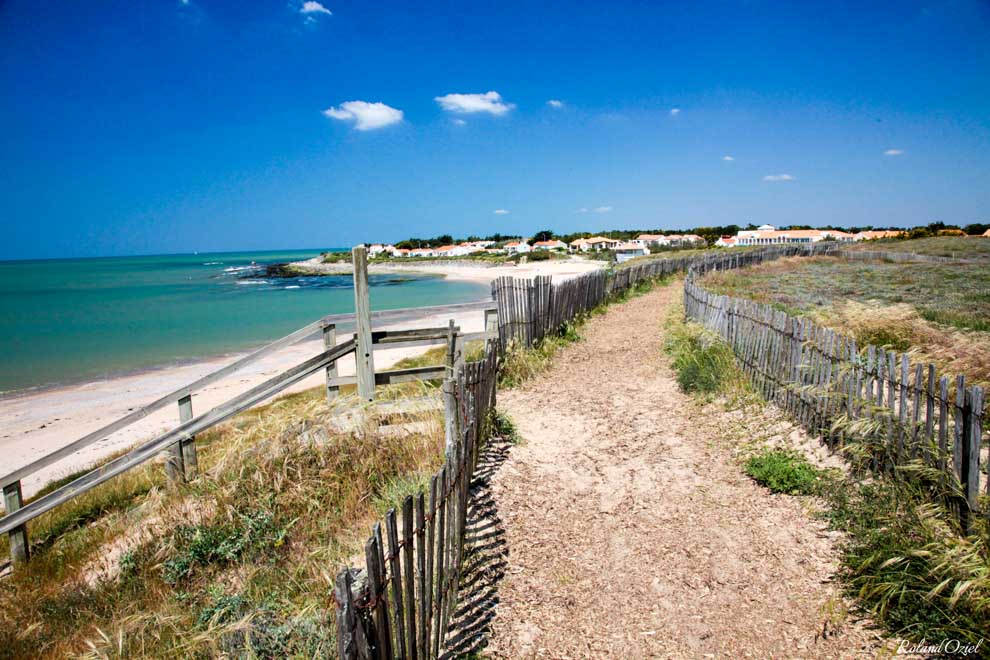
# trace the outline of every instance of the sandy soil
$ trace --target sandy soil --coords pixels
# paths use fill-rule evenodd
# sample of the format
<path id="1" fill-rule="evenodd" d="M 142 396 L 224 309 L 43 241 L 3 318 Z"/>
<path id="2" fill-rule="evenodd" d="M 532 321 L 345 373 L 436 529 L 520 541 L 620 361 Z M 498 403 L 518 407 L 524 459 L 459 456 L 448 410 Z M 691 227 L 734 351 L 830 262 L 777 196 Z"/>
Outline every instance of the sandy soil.
<path id="1" fill-rule="evenodd" d="M 498 277 L 507 276 L 522 278 L 531 278 L 538 275 L 551 275 L 557 281 L 602 268 L 604 263 L 573 256 L 566 260 L 541 261 L 522 264 L 482 265 L 478 262 L 466 261 L 440 261 L 404 262 L 400 259 L 396 259 L 394 264 L 369 264 L 369 273 L 375 274 L 390 273 L 415 273 L 443 275 L 449 279 L 469 280 L 479 282 L 489 282 Z M 349 262 L 325 264 L 318 257 L 293 264 L 311 271 L 330 274 L 337 273 L 352 273 L 352 268 Z"/>
<path id="2" fill-rule="evenodd" d="M 835 536 L 809 515 L 807 500 L 773 495 L 744 476 L 724 440 L 730 428 L 745 431 L 746 418 L 714 405 L 703 406 L 680 392 L 661 350 L 664 310 L 681 289 L 672 285 L 615 307 L 586 325 L 584 340 L 562 350 L 550 370 L 518 389 L 500 393 L 500 406 L 516 423 L 523 440 L 495 476 L 494 493 L 508 543 L 508 564 L 487 653 L 499 658 L 786 657 L 872 657 L 880 639 L 862 623 L 840 614 L 846 608 L 830 578 L 836 570 Z M 782 417 L 773 424 L 780 437 L 790 434 Z"/>

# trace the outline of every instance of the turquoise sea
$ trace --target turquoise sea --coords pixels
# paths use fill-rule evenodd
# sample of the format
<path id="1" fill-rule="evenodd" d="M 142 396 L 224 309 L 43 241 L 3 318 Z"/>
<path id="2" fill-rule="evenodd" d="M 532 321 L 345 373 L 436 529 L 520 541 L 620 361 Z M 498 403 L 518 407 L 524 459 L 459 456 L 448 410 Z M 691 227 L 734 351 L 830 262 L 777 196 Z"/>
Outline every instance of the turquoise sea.
<path id="1" fill-rule="evenodd" d="M 353 290 L 350 276 L 284 278 L 263 278 L 264 265 L 315 257 L 321 250 L 305 251 L 253 252 L 0 262 L 0 393 L 82 381 L 249 349 L 286 334 L 328 313 L 353 312 Z M 488 296 L 488 286 L 427 276 L 374 275 L 370 279 L 373 310 L 445 304 L 483 299 Z"/>

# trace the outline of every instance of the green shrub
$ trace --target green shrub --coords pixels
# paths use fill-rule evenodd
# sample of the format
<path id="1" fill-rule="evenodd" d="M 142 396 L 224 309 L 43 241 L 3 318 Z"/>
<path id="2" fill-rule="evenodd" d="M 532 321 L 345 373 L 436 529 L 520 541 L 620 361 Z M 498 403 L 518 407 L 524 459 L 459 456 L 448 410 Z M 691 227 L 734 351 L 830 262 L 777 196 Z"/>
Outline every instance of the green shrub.
<path id="1" fill-rule="evenodd" d="M 773 492 L 794 495 L 807 495 L 815 492 L 820 472 L 807 462 L 805 458 L 796 452 L 788 450 L 767 450 L 749 458 L 744 465 L 744 472 L 759 484 L 766 487 Z"/>
<path id="2" fill-rule="evenodd" d="M 239 559 L 244 555 L 256 556 L 271 548 L 281 545 L 288 530 L 277 528 L 272 514 L 266 510 L 238 515 L 238 524 L 231 523 L 207 524 L 177 527 L 173 533 L 172 542 L 177 551 L 175 555 L 164 563 L 163 579 L 170 584 L 176 584 L 189 577 L 197 566 L 224 565 Z"/>

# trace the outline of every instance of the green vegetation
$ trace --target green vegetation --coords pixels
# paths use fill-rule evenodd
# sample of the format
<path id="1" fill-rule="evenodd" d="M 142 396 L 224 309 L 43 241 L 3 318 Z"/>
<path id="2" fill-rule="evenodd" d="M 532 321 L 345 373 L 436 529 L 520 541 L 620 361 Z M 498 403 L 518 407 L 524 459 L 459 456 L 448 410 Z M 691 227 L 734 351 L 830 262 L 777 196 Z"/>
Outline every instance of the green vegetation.
<path id="1" fill-rule="evenodd" d="M 386 504 L 402 498 L 440 465 L 443 445 L 442 426 L 436 412 L 418 414 L 423 430 L 401 436 L 377 431 L 377 424 L 351 432 L 339 432 L 329 423 L 335 411 L 327 404 L 321 388 L 282 397 L 197 438 L 201 476 L 188 484 L 166 485 L 161 463 L 139 467 L 42 516 L 31 526 L 34 557 L 0 582 L 0 656 L 62 657 L 86 652 L 106 657 L 159 656 L 313 657 L 334 655 L 332 605 L 327 596 L 334 570 L 360 550 L 361 537 Z"/>
<path id="2" fill-rule="evenodd" d="M 982 654 L 988 653 L 985 640 L 990 638 L 990 550 L 985 520 L 967 537 L 961 535 L 944 508 L 931 502 L 930 496 L 917 487 L 893 480 L 859 482 L 833 479 L 824 481 L 821 491 L 827 505 L 822 515 L 833 529 L 843 532 L 841 577 L 848 593 L 878 623 L 895 635 L 916 641 L 923 640 L 958 639 L 974 644 L 983 639 Z"/>
<path id="3" fill-rule="evenodd" d="M 704 277 L 704 286 L 718 293 L 746 297 L 772 305 L 793 315 L 803 315 L 854 336 L 861 345 L 872 343 L 915 352 L 920 360 L 934 362 L 944 373 L 962 373 L 977 381 L 990 382 L 990 271 L 985 264 L 942 264 L 871 262 L 851 261 L 833 257 L 783 259 L 748 268 L 714 273 Z M 976 242 L 984 239 L 959 239 Z"/>
<path id="4" fill-rule="evenodd" d="M 735 397 L 749 395 L 749 389 L 744 377 L 737 364 L 730 346 L 699 324 L 684 320 L 682 304 L 671 305 L 665 324 L 664 350 L 671 359 L 679 387 L 685 392 L 709 395 L 721 394 Z"/>
<path id="5" fill-rule="evenodd" d="M 765 450 L 748 458 L 744 465 L 744 472 L 758 483 L 773 492 L 794 495 L 809 495 L 815 493 L 819 478 L 819 471 L 815 468 L 799 453 L 789 450 Z"/>

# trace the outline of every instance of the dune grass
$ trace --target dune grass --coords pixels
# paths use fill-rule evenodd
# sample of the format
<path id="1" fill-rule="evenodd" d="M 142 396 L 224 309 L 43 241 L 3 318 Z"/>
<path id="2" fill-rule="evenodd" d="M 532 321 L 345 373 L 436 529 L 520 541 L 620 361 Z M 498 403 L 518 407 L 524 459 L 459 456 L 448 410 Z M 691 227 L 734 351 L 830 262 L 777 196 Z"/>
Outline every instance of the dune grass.
<path id="1" fill-rule="evenodd" d="M 331 583 L 338 567 L 359 551 L 367 526 L 387 504 L 422 482 L 442 461 L 443 435 L 439 413 L 420 413 L 418 432 L 401 436 L 379 432 L 376 425 L 340 433 L 328 422 L 334 413 L 319 387 L 244 413 L 198 439 L 201 476 L 189 484 L 166 485 L 160 462 L 135 469 L 44 515 L 31 525 L 32 539 L 38 541 L 31 561 L 0 582 L 0 657 L 61 657 L 85 653 L 103 657 L 179 656 L 306 657 L 333 655 Z"/>
<path id="2" fill-rule="evenodd" d="M 983 264 L 903 264 L 849 261 L 833 257 L 783 259 L 747 268 L 710 274 L 704 278 L 704 286 L 718 293 L 746 297 L 770 304 L 791 314 L 808 316 L 823 324 L 854 336 L 861 345 L 872 343 L 900 351 L 911 350 L 918 360 L 934 362 L 944 373 L 961 373 L 978 382 L 990 383 L 990 269 Z"/>
<path id="3" fill-rule="evenodd" d="M 990 261 L 990 240 L 977 236 L 964 237 L 944 236 L 908 240 L 900 239 L 885 239 L 856 243 L 848 248 L 856 250 L 901 252 L 966 259 L 977 259 Z"/>

